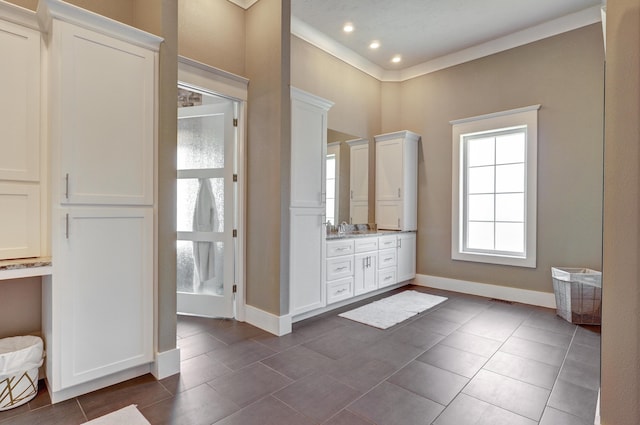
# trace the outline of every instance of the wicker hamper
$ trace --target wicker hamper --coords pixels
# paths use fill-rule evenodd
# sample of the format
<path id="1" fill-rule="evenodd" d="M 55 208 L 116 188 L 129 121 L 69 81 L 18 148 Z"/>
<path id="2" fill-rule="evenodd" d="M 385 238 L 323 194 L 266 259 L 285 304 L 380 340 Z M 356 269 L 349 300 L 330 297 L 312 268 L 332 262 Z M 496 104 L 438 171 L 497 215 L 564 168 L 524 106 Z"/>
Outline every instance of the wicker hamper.
<path id="1" fill-rule="evenodd" d="M 599 325 L 601 321 L 601 272 L 585 268 L 561 268 L 552 267 L 552 274 L 553 284 L 556 302 L 557 315 L 574 324 L 584 324 Z"/>
<path id="2" fill-rule="evenodd" d="M 7 410 L 24 404 L 34 398 L 38 390 L 38 371 L 43 362 L 44 353 L 42 339 L 35 336 L 17 336 L 0 339 L 0 411 Z"/>

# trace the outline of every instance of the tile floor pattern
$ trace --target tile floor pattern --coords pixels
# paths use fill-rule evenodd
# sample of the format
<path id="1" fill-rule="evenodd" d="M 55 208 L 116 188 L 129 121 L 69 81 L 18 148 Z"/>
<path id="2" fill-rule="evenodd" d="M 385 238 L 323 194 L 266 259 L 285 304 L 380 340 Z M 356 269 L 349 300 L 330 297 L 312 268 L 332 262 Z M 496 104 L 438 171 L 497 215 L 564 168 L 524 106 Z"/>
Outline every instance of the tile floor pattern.
<path id="1" fill-rule="evenodd" d="M 437 425 L 592 425 L 594 419 L 599 382 L 600 344 L 599 327 L 578 327 L 558 318 L 552 310 L 412 286 L 407 288 L 449 297 L 446 302 L 389 329 L 381 330 L 337 317 L 338 313 L 353 306 L 296 324 L 292 334 L 276 337 L 249 325 L 229 320 L 178 317 L 178 339 L 182 357 L 181 374 L 158 381 L 149 375 L 53 405 L 44 387 L 28 405 L 0 413 L 0 425 L 64 425 L 79 424 L 134 403 L 152 424 L 207 425 L 312 425 L 430 424 Z"/>

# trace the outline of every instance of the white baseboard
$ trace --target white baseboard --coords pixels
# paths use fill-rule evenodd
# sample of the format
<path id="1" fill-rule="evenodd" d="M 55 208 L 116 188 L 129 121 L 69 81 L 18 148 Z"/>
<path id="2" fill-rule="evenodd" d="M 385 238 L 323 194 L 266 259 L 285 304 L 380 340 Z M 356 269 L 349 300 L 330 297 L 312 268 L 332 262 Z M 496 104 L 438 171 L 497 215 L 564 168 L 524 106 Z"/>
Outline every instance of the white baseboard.
<path id="1" fill-rule="evenodd" d="M 417 274 L 414 284 L 422 286 L 440 289 L 498 299 L 545 307 L 554 309 L 556 308 L 555 297 L 554 293 L 550 293 L 516 288 L 490 284 L 426 275 Z"/>
<path id="2" fill-rule="evenodd" d="M 250 324 L 273 334 L 277 336 L 281 336 L 292 332 L 292 321 L 290 315 L 278 316 L 268 312 L 266 312 L 250 305 L 245 305 L 244 312 L 244 318 L 246 322 Z"/>
<path id="3" fill-rule="evenodd" d="M 156 379 L 160 380 L 178 373 L 180 372 L 180 351 L 179 347 L 174 349 L 157 353 L 155 363 L 153 367 L 152 373 Z"/>

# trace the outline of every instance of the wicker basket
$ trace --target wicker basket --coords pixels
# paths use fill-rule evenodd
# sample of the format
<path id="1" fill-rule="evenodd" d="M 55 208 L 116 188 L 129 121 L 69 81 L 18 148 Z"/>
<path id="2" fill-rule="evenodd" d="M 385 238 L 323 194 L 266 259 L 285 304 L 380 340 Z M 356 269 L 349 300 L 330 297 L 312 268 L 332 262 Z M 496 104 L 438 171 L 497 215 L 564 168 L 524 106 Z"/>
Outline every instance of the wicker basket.
<path id="1" fill-rule="evenodd" d="M 585 268 L 557 268 L 553 267 L 552 272 L 553 284 L 556 302 L 557 315 L 574 324 L 582 324 L 599 325 L 601 322 L 601 272 Z"/>
<path id="2" fill-rule="evenodd" d="M 43 344 L 41 338 L 34 336 L 19 336 L 0 339 L 0 411 L 7 410 L 25 404 L 36 396 L 38 389 L 39 368 L 43 362 Z"/>

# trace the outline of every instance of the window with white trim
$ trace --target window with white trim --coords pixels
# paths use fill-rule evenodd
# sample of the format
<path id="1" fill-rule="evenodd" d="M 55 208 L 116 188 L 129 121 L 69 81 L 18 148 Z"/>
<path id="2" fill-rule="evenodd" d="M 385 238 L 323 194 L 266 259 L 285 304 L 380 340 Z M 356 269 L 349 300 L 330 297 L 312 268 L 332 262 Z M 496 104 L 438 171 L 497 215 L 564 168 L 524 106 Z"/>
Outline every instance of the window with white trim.
<path id="1" fill-rule="evenodd" d="M 528 107 L 470 118 L 452 121 L 453 144 L 452 207 L 452 259 L 527 267 L 536 267 L 536 199 L 537 177 L 537 114 L 540 104 Z"/>

